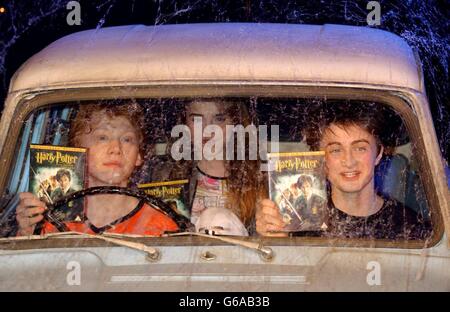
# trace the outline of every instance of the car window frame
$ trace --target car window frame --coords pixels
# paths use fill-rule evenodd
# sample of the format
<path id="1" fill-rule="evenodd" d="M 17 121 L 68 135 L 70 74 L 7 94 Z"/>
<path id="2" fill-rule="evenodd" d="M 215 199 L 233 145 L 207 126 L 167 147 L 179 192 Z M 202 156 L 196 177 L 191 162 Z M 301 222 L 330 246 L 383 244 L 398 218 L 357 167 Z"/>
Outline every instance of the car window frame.
<path id="1" fill-rule="evenodd" d="M 440 206 L 440 197 L 435 190 L 437 189 L 431 166 L 432 159 L 423 155 L 426 145 L 420 131 L 420 121 L 417 117 L 416 111 L 420 105 L 413 105 L 412 101 L 418 101 L 421 105 L 420 96 L 416 91 L 376 86 L 353 86 L 349 85 L 343 86 L 336 85 L 320 86 L 277 82 L 253 84 L 248 82 L 218 83 L 197 82 L 196 84 L 159 84 L 133 87 L 108 85 L 99 87 L 47 90 L 43 92 L 27 92 L 20 96 L 9 127 L 3 150 L 0 156 L 0 161 L 7 168 L 11 167 L 14 153 L 23 123 L 34 110 L 56 104 L 73 103 L 75 98 L 78 101 L 102 99 L 152 98 L 227 97 L 258 97 L 291 98 L 295 97 L 304 98 L 321 98 L 337 100 L 342 99 L 372 101 L 392 107 L 404 120 L 412 141 L 417 149 L 416 154 L 418 158 L 419 170 L 422 181 L 431 182 L 423 184 L 429 208 L 432 213 L 433 233 L 432 237 L 425 241 L 420 240 L 408 241 L 394 241 L 379 239 L 359 239 L 312 237 L 271 238 L 267 237 L 245 237 L 241 239 L 253 241 L 262 241 L 266 244 L 274 246 L 294 246 L 349 247 L 362 247 L 420 249 L 434 246 L 440 242 L 444 233 L 444 223 Z M 195 245 L 211 245 L 211 240 L 203 238 L 176 237 L 177 244 L 185 245 L 195 241 Z M 165 245 L 173 239 L 161 238 L 141 238 L 136 240 L 157 245 Z M 58 238 L 57 241 L 66 241 L 69 245 L 64 247 L 76 247 L 83 246 L 79 242 L 87 239 L 73 238 Z M 7 248 L 12 248 L 26 249 L 30 242 L 19 241 L 14 244 L 0 245 L 0 249 Z M 3 195 L 10 174 L 0 176 L 0 191 Z M 38 241 L 32 241 L 32 248 L 51 248 L 48 244 Z M 102 247 L 109 245 L 101 242 Z"/>

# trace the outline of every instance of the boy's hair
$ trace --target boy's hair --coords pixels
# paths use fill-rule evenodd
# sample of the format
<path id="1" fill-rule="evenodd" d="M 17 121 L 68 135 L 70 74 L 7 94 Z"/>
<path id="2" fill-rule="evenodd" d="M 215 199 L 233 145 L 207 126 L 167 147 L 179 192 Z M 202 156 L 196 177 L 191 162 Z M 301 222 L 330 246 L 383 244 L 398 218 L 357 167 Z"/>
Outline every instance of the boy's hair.
<path id="1" fill-rule="evenodd" d="M 374 136 L 377 146 L 378 153 L 383 145 L 381 137 L 382 135 L 382 128 L 383 110 L 381 106 L 374 103 L 373 105 L 365 103 L 350 103 L 346 102 L 342 103 L 328 105 L 324 104 L 319 108 L 309 113 L 311 120 L 308 121 L 308 125 L 304 132 L 306 137 L 306 141 L 312 150 L 320 150 L 320 143 L 326 131 L 329 131 L 330 124 L 333 124 L 344 129 L 353 126 L 358 126 Z"/>
<path id="2" fill-rule="evenodd" d="M 71 178 L 71 174 L 69 170 L 65 169 L 59 169 L 56 174 L 56 179 L 59 183 L 61 181 L 63 176 L 67 176 L 70 182 Z"/>
<path id="3" fill-rule="evenodd" d="M 70 146 L 80 146 L 79 137 L 83 134 L 91 133 L 93 129 L 92 121 L 94 113 L 104 112 L 108 118 L 117 117 L 125 117 L 135 129 L 138 138 L 140 154 L 143 155 L 144 127 L 144 111 L 139 104 L 131 100 L 126 101 L 110 100 L 91 102 L 85 104 L 81 104 L 75 118 L 71 122 L 69 137 L 69 142 Z"/>

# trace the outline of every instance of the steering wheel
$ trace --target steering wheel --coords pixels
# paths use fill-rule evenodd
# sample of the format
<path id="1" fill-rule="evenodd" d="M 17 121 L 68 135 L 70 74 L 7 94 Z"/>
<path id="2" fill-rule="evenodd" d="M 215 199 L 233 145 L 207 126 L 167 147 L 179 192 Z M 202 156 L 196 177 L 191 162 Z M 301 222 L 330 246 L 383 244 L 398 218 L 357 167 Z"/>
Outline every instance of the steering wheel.
<path id="1" fill-rule="evenodd" d="M 58 200 L 52 204 L 47 205 L 48 209 L 44 214 L 44 219 L 48 221 L 56 227 L 60 232 L 71 231 L 56 215 L 57 208 L 67 204 L 72 201 L 89 195 L 106 194 L 116 194 L 132 196 L 147 203 L 152 207 L 170 218 L 176 223 L 180 231 L 188 231 L 193 230 L 194 226 L 189 219 L 175 212 L 169 205 L 159 198 L 149 195 L 139 190 L 135 190 L 123 187 L 111 186 L 100 186 L 96 187 L 93 187 L 78 191 Z"/>

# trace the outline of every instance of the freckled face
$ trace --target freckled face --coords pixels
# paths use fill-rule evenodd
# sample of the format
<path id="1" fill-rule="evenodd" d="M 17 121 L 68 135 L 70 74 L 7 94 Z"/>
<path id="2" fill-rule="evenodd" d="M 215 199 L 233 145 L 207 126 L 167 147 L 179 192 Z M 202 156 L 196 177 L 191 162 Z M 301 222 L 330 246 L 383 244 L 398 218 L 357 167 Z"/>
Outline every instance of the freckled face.
<path id="1" fill-rule="evenodd" d="M 369 188 L 374 188 L 374 169 L 381 159 L 382 153 L 382 149 L 377 154 L 377 146 L 375 137 L 359 126 L 350 126 L 343 128 L 332 123 L 325 132 L 321 142 L 321 149 L 325 151 L 327 177 L 331 184 L 333 191 L 348 193 L 357 193 Z"/>
<path id="2" fill-rule="evenodd" d="M 136 167 L 142 164 L 142 159 L 139 153 L 139 139 L 135 129 L 127 118 L 120 116 L 110 118 L 103 112 L 99 112 L 94 114 L 92 121 L 93 128 L 91 132 L 82 134 L 79 141 L 81 146 L 89 148 L 88 161 L 89 187 L 96 186 L 109 185 L 126 187 L 128 183 L 129 178 Z"/>

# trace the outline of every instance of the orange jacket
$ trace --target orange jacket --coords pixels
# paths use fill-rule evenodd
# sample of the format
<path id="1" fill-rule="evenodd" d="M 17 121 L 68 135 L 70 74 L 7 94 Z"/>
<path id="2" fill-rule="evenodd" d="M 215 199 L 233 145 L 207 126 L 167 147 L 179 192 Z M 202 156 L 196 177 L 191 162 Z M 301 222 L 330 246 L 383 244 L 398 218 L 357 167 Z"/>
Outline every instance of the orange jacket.
<path id="1" fill-rule="evenodd" d="M 149 204 L 138 204 L 138 206 L 127 215 L 103 227 L 98 228 L 91 224 L 88 220 L 77 222 L 65 222 L 65 225 L 72 231 L 93 234 L 97 234 L 105 232 L 111 233 L 128 234 L 145 235 L 160 236 L 166 232 L 178 231 L 178 226 L 172 219 L 148 205 Z M 50 222 L 46 221 L 41 232 L 41 234 L 59 232 Z"/>

